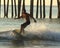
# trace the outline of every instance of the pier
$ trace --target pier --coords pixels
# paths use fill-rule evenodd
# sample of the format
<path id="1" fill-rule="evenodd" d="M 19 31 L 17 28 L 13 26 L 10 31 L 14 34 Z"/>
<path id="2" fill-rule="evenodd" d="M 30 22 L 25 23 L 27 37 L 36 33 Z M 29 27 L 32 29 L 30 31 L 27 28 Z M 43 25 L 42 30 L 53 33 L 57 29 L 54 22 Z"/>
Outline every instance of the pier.
<path id="1" fill-rule="evenodd" d="M 3 1 L 4 11 L 3 15 L 4 13 L 4 18 L 9 18 L 9 14 L 8 16 L 9 10 L 9 6 L 11 6 L 11 15 L 10 13 L 11 17 L 11 18 L 15 18 L 18 17 L 19 19 L 19 15 L 20 17 L 22 13 L 20 12 L 22 12 L 21 9 L 22 7 L 22 10 L 26 9 L 26 4 L 24 4 L 28 1 L 24 0 L 17 0 L 17 3 L 16 0 L 6 0 L 8 1 L 4 0 Z M 29 5 L 30 7 L 30 11 L 29 11 L 32 17 L 33 16 L 34 17 L 33 13 L 34 15 L 34 10 L 33 12 L 34 8 L 34 1 L 38 1 L 36 3 L 36 14 L 35 18 L 38 18 L 38 15 L 40 19 L 45 19 L 46 17 L 46 12 L 45 14 L 46 10 L 45 9 L 46 5 L 45 1 L 47 0 L 30 0 L 30 5 Z M 49 19 L 52 19 L 52 14 L 53 16 L 52 12 L 53 2 L 53 0 L 50 0 L 50 8 L 49 15 Z M 56 4 L 57 2 L 58 11 L 57 18 L 60 18 L 60 1 L 58 0 L 57 0 Z M 0 0 L 0 19 L 1 17 L 1 12 L 2 14 L 1 8 L 2 4 L 2 0 Z M 11 5 L 8 4 L 11 2 Z M 38 12 L 40 12 L 40 16 L 39 13 Z"/>

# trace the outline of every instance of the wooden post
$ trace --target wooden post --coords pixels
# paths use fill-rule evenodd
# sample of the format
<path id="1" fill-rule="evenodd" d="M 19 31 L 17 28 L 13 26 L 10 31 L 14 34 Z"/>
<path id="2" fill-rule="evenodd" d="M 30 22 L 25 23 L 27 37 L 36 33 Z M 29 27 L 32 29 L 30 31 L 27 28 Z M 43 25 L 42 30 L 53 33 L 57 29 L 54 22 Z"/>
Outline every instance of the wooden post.
<path id="1" fill-rule="evenodd" d="M 23 4 L 22 11 L 25 10 L 25 0 L 23 0 Z"/>
<path id="2" fill-rule="evenodd" d="M 37 0 L 37 7 L 36 14 L 36 18 L 38 18 L 38 12 L 39 4 L 39 0 Z"/>
<path id="3" fill-rule="evenodd" d="M 51 19 L 52 17 L 52 0 L 51 0 L 50 5 L 50 14 L 49 18 Z"/>
<path id="4" fill-rule="evenodd" d="M 15 12 L 15 19 L 17 15 L 16 6 L 16 0 L 14 0 Z"/>
<path id="5" fill-rule="evenodd" d="M 33 16 L 33 6 L 34 0 L 30 0 L 30 15 Z"/>
<path id="6" fill-rule="evenodd" d="M 1 0 L 0 1 L 0 18 L 1 16 Z"/>
<path id="7" fill-rule="evenodd" d="M 43 18 L 45 18 L 45 0 L 43 0 Z"/>
<path id="8" fill-rule="evenodd" d="M 58 0 L 57 0 L 58 6 L 58 18 L 60 18 L 60 1 Z"/>
<path id="9" fill-rule="evenodd" d="M 42 18 L 42 2 L 41 4 L 42 0 L 40 0 L 40 18 Z"/>
<path id="10" fill-rule="evenodd" d="M 59 0 L 57 0 L 57 5 L 59 10 Z"/>
<path id="11" fill-rule="evenodd" d="M 7 9 L 6 16 L 8 19 L 8 12 L 9 4 L 9 0 L 7 0 Z"/>
<path id="12" fill-rule="evenodd" d="M 18 18 L 20 17 L 21 5 L 21 1 L 23 0 L 18 0 Z"/>
<path id="13" fill-rule="evenodd" d="M 0 9 L 1 7 L 1 0 L 0 1 Z"/>
<path id="14" fill-rule="evenodd" d="M 12 9 L 11 7 L 12 11 L 11 13 L 12 15 L 12 19 L 13 17 L 13 0 L 11 0 L 11 5 Z"/>
<path id="15" fill-rule="evenodd" d="M 4 1 L 4 19 L 6 15 L 6 13 L 5 2 L 5 0 Z"/>
<path id="16" fill-rule="evenodd" d="M 57 6 L 58 6 L 58 14 L 59 14 L 59 0 L 57 0 Z M 58 16 L 59 16 L 59 15 Z"/>

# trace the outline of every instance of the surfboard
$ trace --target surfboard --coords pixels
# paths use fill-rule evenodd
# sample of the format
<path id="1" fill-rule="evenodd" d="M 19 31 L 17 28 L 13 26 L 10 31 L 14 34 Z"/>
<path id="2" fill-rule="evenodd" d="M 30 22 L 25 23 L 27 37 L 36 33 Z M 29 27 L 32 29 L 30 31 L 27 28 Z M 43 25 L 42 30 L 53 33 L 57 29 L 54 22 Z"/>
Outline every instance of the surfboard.
<path id="1" fill-rule="evenodd" d="M 15 30 L 7 31 L 0 32 L 0 41 L 6 41 L 4 40 L 9 41 L 15 40 L 18 41 L 22 40 L 26 38 L 23 34 L 20 34 L 20 30 L 18 29 L 13 29 Z"/>
<path id="2" fill-rule="evenodd" d="M 13 32 L 16 38 L 24 37 L 23 36 L 23 34 L 20 34 L 20 29 L 16 29 L 14 30 L 13 31 Z"/>
<path id="3" fill-rule="evenodd" d="M 20 35 L 20 30 L 19 29 L 15 29 L 14 31 L 13 29 L 13 33 L 18 35 L 19 33 Z"/>

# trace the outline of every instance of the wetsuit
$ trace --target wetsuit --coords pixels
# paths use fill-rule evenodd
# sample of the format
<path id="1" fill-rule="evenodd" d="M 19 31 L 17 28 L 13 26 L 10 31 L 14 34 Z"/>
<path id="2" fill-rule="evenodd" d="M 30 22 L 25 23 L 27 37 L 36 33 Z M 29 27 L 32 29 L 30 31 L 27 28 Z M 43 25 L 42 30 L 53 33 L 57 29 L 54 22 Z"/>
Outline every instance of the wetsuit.
<path id="1" fill-rule="evenodd" d="M 25 27 L 27 27 L 30 23 L 30 19 L 28 14 L 26 13 L 25 12 L 22 16 L 22 18 L 25 18 L 26 20 L 26 22 L 22 24 L 21 25 L 21 31 L 20 34 L 22 31 L 25 32 L 23 31 Z"/>

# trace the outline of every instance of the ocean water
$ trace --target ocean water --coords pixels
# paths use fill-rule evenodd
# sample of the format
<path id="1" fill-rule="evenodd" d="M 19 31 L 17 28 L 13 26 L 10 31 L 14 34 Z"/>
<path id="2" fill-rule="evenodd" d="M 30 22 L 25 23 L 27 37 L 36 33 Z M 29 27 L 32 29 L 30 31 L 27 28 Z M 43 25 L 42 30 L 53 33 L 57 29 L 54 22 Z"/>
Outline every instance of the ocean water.
<path id="1" fill-rule="evenodd" d="M 33 20 L 31 20 L 31 24 L 29 25 L 25 28 L 25 32 L 24 37 L 25 37 L 29 38 L 27 40 L 23 39 L 20 41 L 13 40 L 11 39 L 16 39 L 14 33 L 11 31 L 15 29 L 20 29 L 21 25 L 21 24 L 25 22 L 24 19 L 18 19 L 14 20 L 16 19 L 12 19 L 8 18 L 10 19 L 3 18 L 4 15 L 3 13 L 4 9 L 2 5 L 1 10 L 1 16 L 2 18 L 0 18 L 0 48 L 60 48 L 60 19 L 56 19 L 57 15 L 57 11 L 58 13 L 57 9 L 58 8 L 54 6 L 53 9 L 52 14 L 53 12 L 52 17 L 53 15 L 53 19 L 48 19 L 49 13 L 49 6 L 46 6 L 46 19 L 35 19 L 37 20 L 37 24 L 36 22 L 35 24 Z M 9 17 L 11 17 L 11 6 L 9 6 Z M 28 13 L 30 13 L 29 10 L 30 10 L 29 6 L 26 6 L 26 9 Z M 36 7 L 34 7 L 34 16 L 35 18 L 36 11 Z M 39 12 L 39 17 L 40 15 L 40 10 Z M 29 8 L 29 9 L 28 10 L 28 8 Z"/>
<path id="2" fill-rule="evenodd" d="M 58 9 L 57 6 L 54 6 L 52 7 L 52 18 L 57 18 L 57 15 L 58 15 Z M 45 7 L 46 18 L 49 18 L 49 13 L 50 13 L 50 7 L 48 6 Z M 4 6 L 3 5 L 1 6 L 1 18 L 3 18 L 4 17 L 4 14 L 3 13 L 4 13 Z M 8 10 L 8 15 L 10 19 L 12 15 L 11 15 L 11 6 L 10 5 Z M 26 10 L 28 13 L 30 13 L 30 6 L 26 6 L 25 8 L 26 8 Z M 34 10 L 33 11 L 34 12 L 34 15 L 33 16 L 36 17 L 36 6 L 34 6 Z M 38 15 L 40 17 L 40 6 L 39 7 Z M 15 9 L 13 5 L 14 16 L 15 16 Z M 18 13 L 18 6 L 15 7 L 17 8 L 17 13 Z M 22 7 L 21 7 L 21 11 L 22 11 Z M 43 13 L 43 9 L 42 9 L 42 13 Z M 43 8 L 43 7 L 42 7 Z M 42 15 L 43 15 L 43 14 Z"/>
<path id="3" fill-rule="evenodd" d="M 12 30 L 16 29 L 20 29 L 20 25 L 25 21 L 21 19 L 14 20 L 16 19 L 0 19 L 0 37 L 2 37 L 2 39 L 0 39 L 0 48 L 60 48 L 60 20 L 59 22 L 60 19 L 50 19 L 52 20 L 48 19 L 35 19 L 37 20 L 37 24 L 36 22 L 35 24 L 33 20 L 31 20 L 31 24 L 25 28 L 25 32 L 24 37 L 25 37 L 29 38 L 27 40 L 23 39 L 22 41 L 18 41 L 12 40 L 10 39 L 13 39 L 15 36 L 12 31 Z M 8 39 L 9 39 L 9 40 L 8 41 Z"/>

